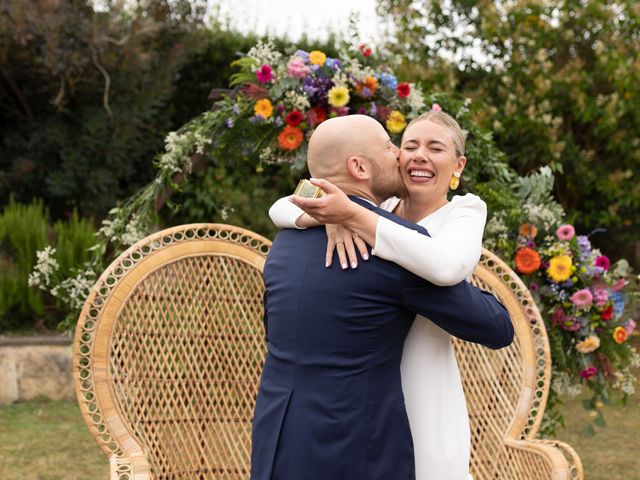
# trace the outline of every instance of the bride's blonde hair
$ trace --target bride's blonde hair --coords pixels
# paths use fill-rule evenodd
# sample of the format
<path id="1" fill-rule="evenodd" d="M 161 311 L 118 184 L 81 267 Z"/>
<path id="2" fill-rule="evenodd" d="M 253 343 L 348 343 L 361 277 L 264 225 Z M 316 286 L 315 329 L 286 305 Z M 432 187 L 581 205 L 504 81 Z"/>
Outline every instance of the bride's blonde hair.
<path id="1" fill-rule="evenodd" d="M 442 111 L 431 110 L 416 117 L 408 124 L 407 129 L 414 124 L 423 121 L 429 121 L 438 124 L 444 128 L 453 140 L 456 151 L 456 155 L 459 157 L 465 155 L 465 135 L 459 125 L 453 117 Z"/>

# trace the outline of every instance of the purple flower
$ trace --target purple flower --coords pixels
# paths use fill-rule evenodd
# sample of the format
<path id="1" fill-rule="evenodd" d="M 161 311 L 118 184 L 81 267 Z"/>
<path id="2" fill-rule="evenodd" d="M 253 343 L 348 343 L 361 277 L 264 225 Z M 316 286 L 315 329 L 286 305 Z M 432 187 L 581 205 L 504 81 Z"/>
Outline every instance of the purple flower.
<path id="1" fill-rule="evenodd" d="M 234 124 L 233 119 L 231 118 L 227 118 L 226 123 L 227 127 L 229 128 L 233 128 Z"/>
<path id="2" fill-rule="evenodd" d="M 591 244 L 587 236 L 581 235 L 576 237 L 576 238 L 580 252 L 580 257 L 583 261 L 587 259 L 591 252 Z"/>
<path id="3" fill-rule="evenodd" d="M 372 102 L 371 104 L 370 115 L 372 116 L 376 116 L 377 114 L 377 107 L 375 103 L 376 102 Z"/>
<path id="4" fill-rule="evenodd" d="M 333 85 L 332 80 L 327 78 L 317 78 L 307 77 L 304 81 L 303 89 L 308 96 L 310 104 L 317 106 L 326 106 L 328 102 L 327 94 Z"/>
<path id="5" fill-rule="evenodd" d="M 255 115 L 249 118 L 249 122 L 252 123 L 256 124 L 263 123 L 265 119 L 260 115 Z"/>
<path id="6" fill-rule="evenodd" d="M 302 59 L 304 63 L 308 63 L 309 61 L 309 53 L 305 51 L 301 50 L 297 50 L 294 54 L 295 57 L 298 57 Z"/>
<path id="7" fill-rule="evenodd" d="M 539 289 L 539 287 L 537 283 L 535 282 L 531 282 L 529 286 L 529 290 L 534 293 L 538 291 Z"/>
<path id="8" fill-rule="evenodd" d="M 275 122 L 274 122 L 276 126 L 281 127 L 283 124 L 284 123 L 281 117 L 276 117 Z"/>
<path id="9" fill-rule="evenodd" d="M 240 108 L 238 104 L 236 103 L 234 103 L 233 107 L 233 111 L 237 116 L 240 112 Z"/>

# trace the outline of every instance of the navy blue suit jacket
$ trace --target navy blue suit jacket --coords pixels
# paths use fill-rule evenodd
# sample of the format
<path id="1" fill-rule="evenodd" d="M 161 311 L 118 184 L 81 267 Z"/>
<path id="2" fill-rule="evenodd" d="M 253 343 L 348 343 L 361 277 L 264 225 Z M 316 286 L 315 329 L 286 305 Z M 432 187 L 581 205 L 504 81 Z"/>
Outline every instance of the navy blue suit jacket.
<path id="1" fill-rule="evenodd" d="M 508 346 L 513 338 L 513 328 L 506 309 L 491 295 L 463 282 L 452 287 L 438 287 L 392 263 L 374 256 L 355 269 L 343 271 L 335 261 L 330 269 L 325 267 L 326 236 L 324 227 L 302 230 L 283 229 L 276 237 L 264 269 L 265 293 L 265 326 L 268 342 L 268 351 L 263 370 L 255 409 L 252 440 L 252 480 L 413 480 L 415 476 L 412 439 L 401 388 L 400 363 L 405 338 L 416 314 L 422 314 L 453 335 L 494 348 Z M 356 202 L 396 222 L 428 235 L 425 229 L 405 221 L 360 199 L 352 198 Z"/>

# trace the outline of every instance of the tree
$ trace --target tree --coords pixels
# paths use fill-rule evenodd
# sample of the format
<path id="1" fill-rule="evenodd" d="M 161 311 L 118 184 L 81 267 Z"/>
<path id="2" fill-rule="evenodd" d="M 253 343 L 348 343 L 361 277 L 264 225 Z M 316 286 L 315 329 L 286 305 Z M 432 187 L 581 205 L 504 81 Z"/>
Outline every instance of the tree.
<path id="1" fill-rule="evenodd" d="M 640 111 L 638 104 L 640 89 L 640 5 L 632 0 L 609 2 L 602 0 L 523 1 L 457 0 L 416 2 L 408 0 L 378 0 L 378 12 L 393 24 L 397 41 L 391 47 L 406 55 L 405 70 L 424 79 L 430 89 L 451 91 L 485 102 L 486 107 L 476 119 L 493 131 L 499 147 L 507 154 L 510 163 L 521 175 L 547 164 L 556 172 L 555 194 L 578 227 L 586 231 L 603 227 L 609 230 L 607 235 L 594 235 L 594 242 L 619 256 L 633 257 L 633 249 L 640 234 L 640 224 L 637 218 L 640 202 Z"/>

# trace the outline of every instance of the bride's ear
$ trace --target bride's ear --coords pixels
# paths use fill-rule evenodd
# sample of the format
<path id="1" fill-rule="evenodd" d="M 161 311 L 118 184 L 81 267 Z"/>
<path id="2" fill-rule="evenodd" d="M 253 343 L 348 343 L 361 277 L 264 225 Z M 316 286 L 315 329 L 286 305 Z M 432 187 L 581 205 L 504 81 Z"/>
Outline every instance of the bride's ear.
<path id="1" fill-rule="evenodd" d="M 357 156 L 352 156 L 347 159 L 347 169 L 351 177 L 352 177 L 358 180 L 368 180 L 371 175 L 371 165 L 363 157 Z"/>

